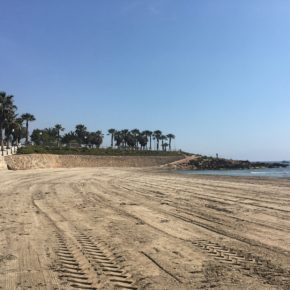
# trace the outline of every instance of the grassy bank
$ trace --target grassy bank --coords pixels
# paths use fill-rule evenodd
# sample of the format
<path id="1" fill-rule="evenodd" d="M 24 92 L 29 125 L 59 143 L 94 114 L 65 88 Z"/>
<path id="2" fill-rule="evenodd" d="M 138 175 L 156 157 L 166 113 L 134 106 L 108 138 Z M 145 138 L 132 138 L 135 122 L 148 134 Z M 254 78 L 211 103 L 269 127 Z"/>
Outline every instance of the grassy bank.
<path id="1" fill-rule="evenodd" d="M 47 154 L 70 155 L 85 155 L 108 156 L 178 156 L 183 154 L 183 152 L 177 151 L 165 151 L 167 152 L 162 151 L 142 150 L 126 150 L 122 149 L 102 148 L 91 148 L 93 149 L 85 148 L 63 148 L 53 147 L 31 146 L 19 148 L 17 154 Z"/>

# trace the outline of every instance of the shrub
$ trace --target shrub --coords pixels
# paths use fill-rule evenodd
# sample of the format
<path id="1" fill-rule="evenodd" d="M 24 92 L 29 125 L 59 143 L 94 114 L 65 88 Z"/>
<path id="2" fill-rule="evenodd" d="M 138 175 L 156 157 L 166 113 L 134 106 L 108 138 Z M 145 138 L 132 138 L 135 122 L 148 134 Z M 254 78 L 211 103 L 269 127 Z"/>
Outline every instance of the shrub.
<path id="1" fill-rule="evenodd" d="M 61 148 L 55 147 L 28 146 L 26 147 L 19 148 L 17 154 L 47 154 L 70 155 L 89 155 L 112 156 L 174 156 L 183 154 L 179 151 L 161 151 L 139 150 L 127 150 L 123 149 L 101 148 L 71 148 L 65 147 Z"/>

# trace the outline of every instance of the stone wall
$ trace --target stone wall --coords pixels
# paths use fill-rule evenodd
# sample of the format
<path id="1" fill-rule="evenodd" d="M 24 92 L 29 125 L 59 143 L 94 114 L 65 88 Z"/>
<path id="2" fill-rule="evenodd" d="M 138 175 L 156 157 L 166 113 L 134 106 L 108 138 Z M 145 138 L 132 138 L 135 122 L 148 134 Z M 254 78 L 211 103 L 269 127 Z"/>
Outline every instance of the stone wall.
<path id="1" fill-rule="evenodd" d="M 64 168 L 87 167 L 145 167 L 158 166 L 173 162 L 182 158 L 182 156 L 112 156 L 100 156 L 78 155 L 65 155 L 43 154 L 28 154 L 26 155 L 20 155 L 6 156 L 5 160 L 8 166 L 8 169 L 15 170 L 35 169 L 42 168 Z"/>

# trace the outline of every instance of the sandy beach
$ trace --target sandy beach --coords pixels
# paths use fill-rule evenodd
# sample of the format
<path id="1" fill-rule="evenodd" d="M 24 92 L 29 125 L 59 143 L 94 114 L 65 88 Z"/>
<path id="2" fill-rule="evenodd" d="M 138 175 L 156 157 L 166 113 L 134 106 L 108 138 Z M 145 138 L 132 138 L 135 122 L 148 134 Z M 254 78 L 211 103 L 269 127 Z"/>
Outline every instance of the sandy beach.
<path id="1" fill-rule="evenodd" d="M 186 176 L 148 168 L 87 168 L 61 169 L 57 168 L 20 171 L 1 171 L 0 209 L 0 289 L 6 290 L 19 289 L 207 289 L 289 289 L 290 281 L 290 180 L 207 176 Z"/>

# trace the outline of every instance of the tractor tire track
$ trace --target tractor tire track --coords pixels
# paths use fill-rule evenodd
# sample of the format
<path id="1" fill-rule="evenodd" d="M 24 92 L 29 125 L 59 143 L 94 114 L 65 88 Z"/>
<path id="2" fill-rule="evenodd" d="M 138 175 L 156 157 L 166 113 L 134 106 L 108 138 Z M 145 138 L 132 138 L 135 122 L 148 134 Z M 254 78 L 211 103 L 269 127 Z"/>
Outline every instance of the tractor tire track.
<path id="1" fill-rule="evenodd" d="M 64 229 L 62 225 L 64 221 L 69 223 L 63 214 L 57 212 L 53 207 L 50 207 L 46 202 L 45 206 L 39 204 L 37 199 L 33 199 L 33 203 L 40 213 L 42 213 L 56 229 L 56 237 L 58 241 L 58 246 L 56 252 L 58 258 L 56 263 L 61 266 L 57 268 L 60 273 L 60 278 L 73 288 L 94 290 L 99 289 L 124 289 L 137 290 L 138 288 L 131 276 L 123 267 L 117 259 L 125 259 L 116 253 L 111 251 L 109 246 L 103 241 L 94 242 L 92 238 L 83 233 L 80 229 L 76 228 L 73 224 L 69 224 L 71 230 Z"/>
<path id="2" fill-rule="evenodd" d="M 218 243 L 205 240 L 197 240 L 192 242 L 193 245 L 200 248 L 215 259 L 222 263 L 228 264 L 236 268 L 240 269 L 248 275 L 258 276 L 261 279 L 266 283 L 272 285 L 279 286 L 286 290 L 289 289 L 290 281 L 290 271 L 276 266 L 269 260 L 264 259 L 250 252 L 246 252 L 221 245 Z"/>

